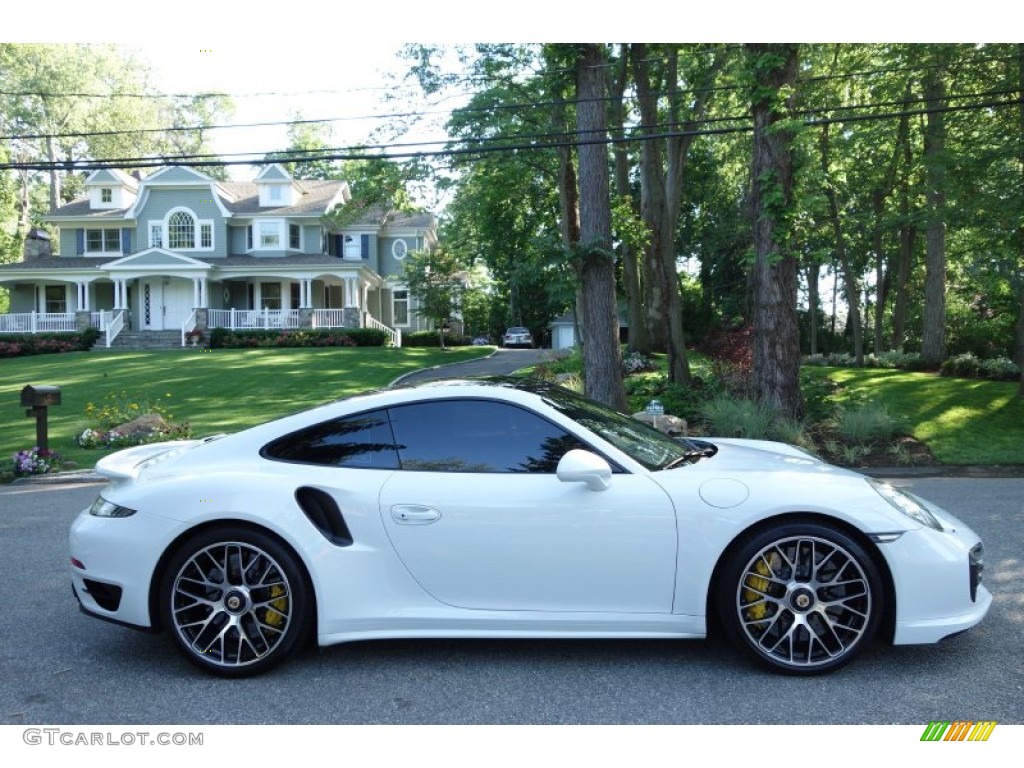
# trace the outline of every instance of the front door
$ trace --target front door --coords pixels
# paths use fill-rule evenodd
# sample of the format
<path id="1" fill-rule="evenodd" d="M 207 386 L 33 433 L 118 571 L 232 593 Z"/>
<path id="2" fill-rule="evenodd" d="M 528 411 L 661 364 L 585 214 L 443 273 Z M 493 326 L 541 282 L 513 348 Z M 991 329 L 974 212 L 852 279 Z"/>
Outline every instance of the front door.
<path id="1" fill-rule="evenodd" d="M 145 330 L 178 330 L 192 312 L 192 289 L 188 281 L 162 278 L 148 278 L 141 281 L 140 310 L 140 327 Z"/>

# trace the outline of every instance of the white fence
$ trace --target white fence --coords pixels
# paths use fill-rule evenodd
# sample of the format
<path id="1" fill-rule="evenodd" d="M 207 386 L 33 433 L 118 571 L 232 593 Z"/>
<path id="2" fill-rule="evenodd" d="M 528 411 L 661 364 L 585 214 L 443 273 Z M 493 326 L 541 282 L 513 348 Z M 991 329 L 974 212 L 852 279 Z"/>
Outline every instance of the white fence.
<path id="1" fill-rule="evenodd" d="M 232 309 L 228 310 L 210 309 L 208 313 L 208 327 L 213 328 L 220 327 L 232 330 L 250 330 L 261 329 L 268 330 L 295 329 L 300 327 L 299 310 L 240 310 Z"/>
<path id="2" fill-rule="evenodd" d="M 75 313 L 45 313 L 31 312 L 0 315 L 0 333 L 27 333 L 31 334 L 53 332 L 73 332 L 77 330 Z"/>

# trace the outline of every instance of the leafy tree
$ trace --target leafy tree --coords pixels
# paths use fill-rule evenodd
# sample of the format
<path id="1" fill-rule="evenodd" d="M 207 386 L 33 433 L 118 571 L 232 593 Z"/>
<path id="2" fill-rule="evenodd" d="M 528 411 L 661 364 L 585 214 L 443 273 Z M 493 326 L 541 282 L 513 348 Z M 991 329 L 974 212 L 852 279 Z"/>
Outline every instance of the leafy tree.
<path id="1" fill-rule="evenodd" d="M 326 154 L 332 149 L 331 132 L 329 126 L 321 123 L 303 123 L 301 111 L 293 114 L 287 132 L 289 144 L 286 150 L 272 152 L 265 155 L 265 159 L 279 161 L 294 178 L 302 180 L 327 180 L 339 178 L 339 168 L 336 162 L 328 159 L 316 159 L 292 160 L 297 157 L 308 158 Z"/>
<path id="2" fill-rule="evenodd" d="M 444 328 L 459 310 L 467 280 L 465 267 L 455 254 L 439 248 L 412 252 L 403 262 L 403 279 L 412 297 L 416 300 L 419 313 L 432 320 L 439 333 L 441 346 L 444 347 Z"/>

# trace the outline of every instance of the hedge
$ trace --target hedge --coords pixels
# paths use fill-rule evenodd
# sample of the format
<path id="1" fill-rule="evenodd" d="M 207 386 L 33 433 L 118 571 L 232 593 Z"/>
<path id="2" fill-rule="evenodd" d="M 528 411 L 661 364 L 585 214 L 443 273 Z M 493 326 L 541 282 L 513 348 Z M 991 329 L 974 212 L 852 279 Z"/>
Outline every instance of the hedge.
<path id="1" fill-rule="evenodd" d="M 440 347 L 440 336 L 437 330 L 432 330 L 428 331 L 421 331 L 409 333 L 403 333 L 402 340 L 403 346 L 416 347 Z M 446 334 L 444 338 L 446 347 L 464 346 L 468 346 L 472 344 L 472 339 L 469 337 Z"/>
<path id="2" fill-rule="evenodd" d="M 372 328 L 270 330 L 255 330 L 233 331 L 219 327 L 211 330 L 209 344 L 210 348 L 231 348 L 326 347 L 385 346 L 388 340 L 388 334 L 384 331 Z"/>
<path id="3" fill-rule="evenodd" d="M 7 358 L 31 355 L 83 351 L 91 350 L 101 333 L 95 328 L 89 328 L 82 332 L 62 333 L 27 334 L 0 334 L 0 358 Z"/>

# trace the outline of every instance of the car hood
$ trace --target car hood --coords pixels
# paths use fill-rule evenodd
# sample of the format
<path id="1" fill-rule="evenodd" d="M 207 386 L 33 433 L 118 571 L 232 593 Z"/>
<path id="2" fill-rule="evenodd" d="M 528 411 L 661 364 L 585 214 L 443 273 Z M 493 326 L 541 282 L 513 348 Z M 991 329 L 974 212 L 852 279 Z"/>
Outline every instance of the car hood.
<path id="1" fill-rule="evenodd" d="M 802 449 L 785 443 L 771 441 L 713 437 L 699 440 L 715 445 L 718 449 L 714 456 L 700 461 L 698 465 L 713 473 L 726 472 L 739 474 L 757 472 L 794 472 L 803 474 L 826 475 L 833 477 L 862 477 L 859 473 L 831 465 Z"/>

